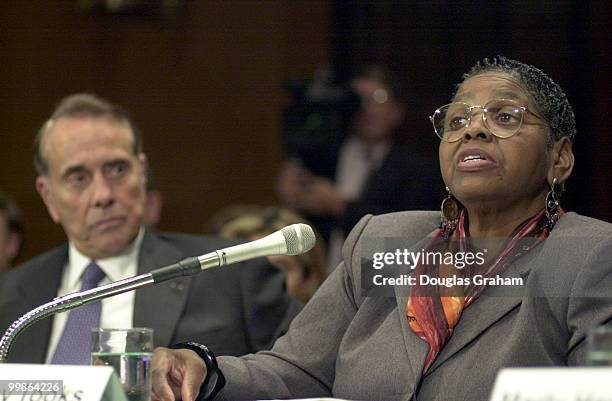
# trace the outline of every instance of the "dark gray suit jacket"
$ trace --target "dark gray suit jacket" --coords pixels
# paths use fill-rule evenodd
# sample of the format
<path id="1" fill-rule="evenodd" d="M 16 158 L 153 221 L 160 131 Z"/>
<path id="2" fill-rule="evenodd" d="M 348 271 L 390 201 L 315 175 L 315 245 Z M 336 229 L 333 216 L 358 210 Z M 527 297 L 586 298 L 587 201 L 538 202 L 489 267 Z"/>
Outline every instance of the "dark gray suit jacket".
<path id="1" fill-rule="evenodd" d="M 510 265 L 503 275 L 507 277 L 524 278 L 524 285 L 517 293 L 503 293 L 505 287 L 489 287 L 481 297 L 464 311 L 453 335 L 425 375 L 421 373 L 429 346 L 409 328 L 406 316 L 407 287 L 395 287 L 391 297 L 365 296 L 362 292 L 362 257 L 370 257 L 364 250 L 370 240 L 385 237 L 402 238 L 407 249 L 421 250 L 422 239 L 432 233 L 439 221 L 439 212 L 402 212 L 377 217 L 367 216 L 356 226 L 345 243 L 343 261 L 292 323 L 287 334 L 279 339 L 271 350 L 240 358 L 220 357 L 219 364 L 227 379 L 227 384 L 219 399 L 245 399 L 329 396 L 355 400 L 386 400 L 459 401 L 488 399 L 497 372 L 503 367 L 522 366 L 561 366 L 582 364 L 585 360 L 585 335 L 590 327 L 612 319 L 612 224 L 569 213 L 562 217 L 548 239 Z"/>
<path id="2" fill-rule="evenodd" d="M 285 293 L 283 273 L 262 259 L 205 271 L 196 276 L 180 278 L 136 291 L 133 327 L 150 327 L 154 329 L 154 341 L 156 346 L 166 346 L 174 343 L 191 340 L 211 345 L 221 355 L 241 355 L 270 347 L 278 336 L 286 331 L 290 321 L 300 309 L 299 304 Z M 68 246 L 64 245 L 35 258 L 0 278 L 0 329 L 3 333 L 12 322 L 28 311 L 54 298 L 60 285 L 62 271 L 68 258 Z M 234 244 L 217 238 L 153 232 L 147 231 L 142 242 L 138 266 L 139 274 L 176 262 L 186 257 L 207 253 Z M 9 362 L 38 363 L 44 362 L 52 325 L 52 318 L 47 318 L 26 329 L 14 343 L 9 358 Z"/>

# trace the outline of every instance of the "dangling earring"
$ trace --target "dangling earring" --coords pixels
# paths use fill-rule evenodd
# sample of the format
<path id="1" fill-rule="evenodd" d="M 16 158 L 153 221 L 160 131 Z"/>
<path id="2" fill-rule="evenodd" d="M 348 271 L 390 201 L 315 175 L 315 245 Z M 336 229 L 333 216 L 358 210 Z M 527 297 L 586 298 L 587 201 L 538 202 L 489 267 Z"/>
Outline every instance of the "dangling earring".
<path id="1" fill-rule="evenodd" d="M 446 186 L 446 190 L 448 194 L 446 198 L 442 201 L 441 208 L 441 217 L 440 228 L 443 230 L 445 238 L 448 238 L 455 229 L 457 225 L 459 217 L 460 211 L 460 207 L 458 202 L 452 194 L 451 190 Z"/>
<path id="2" fill-rule="evenodd" d="M 563 184 L 559 182 L 557 178 L 553 178 L 553 181 L 551 185 L 551 189 L 547 194 L 545 207 L 546 209 L 546 228 L 550 234 L 560 216 L 560 200 L 563 190 Z"/>

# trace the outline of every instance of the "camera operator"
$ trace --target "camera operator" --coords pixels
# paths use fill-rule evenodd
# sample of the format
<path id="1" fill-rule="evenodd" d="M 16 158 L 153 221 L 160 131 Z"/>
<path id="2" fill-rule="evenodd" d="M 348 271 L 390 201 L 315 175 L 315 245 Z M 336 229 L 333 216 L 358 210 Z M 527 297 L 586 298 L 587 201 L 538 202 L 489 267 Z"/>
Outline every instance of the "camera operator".
<path id="1" fill-rule="evenodd" d="M 398 131 L 404 120 L 406 109 L 398 82 L 387 68 L 377 65 L 371 65 L 362 69 L 351 81 L 351 89 L 360 99 L 360 106 L 353 118 L 349 131 L 335 155 L 335 172 L 328 178 L 314 173 L 299 160 L 291 159 L 282 167 L 279 179 L 279 192 L 282 202 L 288 207 L 306 215 L 329 240 L 329 265 L 332 269 L 340 259 L 340 249 L 346 233 L 356 224 L 360 217 L 368 213 L 378 214 L 402 210 L 428 210 L 436 208 L 442 186 L 435 168 L 428 158 L 423 157 L 398 140 Z"/>

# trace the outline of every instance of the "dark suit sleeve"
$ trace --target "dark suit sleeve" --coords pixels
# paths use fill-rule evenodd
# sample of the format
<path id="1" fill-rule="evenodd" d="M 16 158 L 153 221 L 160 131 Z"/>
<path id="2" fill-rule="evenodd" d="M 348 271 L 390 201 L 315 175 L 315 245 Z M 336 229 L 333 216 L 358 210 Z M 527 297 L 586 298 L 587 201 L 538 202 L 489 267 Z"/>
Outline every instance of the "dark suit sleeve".
<path id="1" fill-rule="evenodd" d="M 246 263 L 240 270 L 240 282 L 244 315 L 248 343 L 252 352 L 271 348 L 277 338 L 286 333 L 290 323 L 302 308 L 301 304 L 286 293 L 285 286 L 285 277 L 282 271 L 268 263 L 266 259 L 262 258 Z"/>
<path id="2" fill-rule="evenodd" d="M 358 308 L 354 295 L 355 285 L 350 268 L 345 267 L 345 262 L 350 266 L 355 247 L 355 241 L 366 224 L 366 219 L 355 228 L 347 241 L 344 251 L 345 261 L 338 266 L 292 323 L 287 334 L 278 340 L 271 351 L 264 351 L 239 358 L 231 357 L 218 357 L 219 365 L 227 380 L 226 386 L 217 399 L 237 399 L 294 398 L 320 396 L 330 396 L 334 380 L 336 362 L 341 341 Z"/>

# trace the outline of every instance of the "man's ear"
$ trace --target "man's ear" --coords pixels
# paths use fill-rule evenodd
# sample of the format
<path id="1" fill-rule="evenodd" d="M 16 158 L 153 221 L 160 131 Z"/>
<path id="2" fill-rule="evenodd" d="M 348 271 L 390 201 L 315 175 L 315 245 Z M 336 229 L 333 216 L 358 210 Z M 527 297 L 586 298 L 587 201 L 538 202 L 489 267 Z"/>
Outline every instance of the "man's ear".
<path id="1" fill-rule="evenodd" d="M 50 190 L 49 178 L 45 176 L 37 176 L 35 184 L 37 191 L 41 197 L 52 219 L 56 223 L 60 223 L 59 214 L 58 214 L 54 204 L 54 200 Z"/>
<path id="2" fill-rule="evenodd" d="M 575 160 L 573 152 L 573 147 L 572 143 L 568 137 L 563 137 L 562 139 L 556 142 L 553 146 L 551 164 L 547 176 L 548 183 L 552 185 L 553 179 L 556 178 L 560 183 L 564 183 L 568 179 L 572 172 L 574 166 Z"/>

